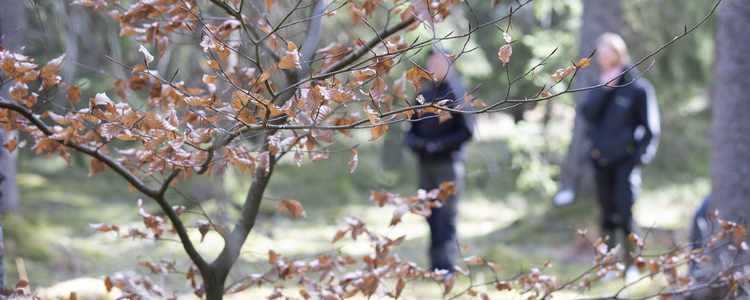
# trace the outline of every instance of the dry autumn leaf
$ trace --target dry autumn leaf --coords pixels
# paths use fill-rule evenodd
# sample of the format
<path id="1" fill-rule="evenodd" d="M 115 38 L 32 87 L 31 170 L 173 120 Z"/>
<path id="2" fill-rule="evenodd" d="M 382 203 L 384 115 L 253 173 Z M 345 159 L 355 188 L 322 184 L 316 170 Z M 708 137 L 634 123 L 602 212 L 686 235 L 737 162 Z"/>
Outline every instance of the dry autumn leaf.
<path id="1" fill-rule="evenodd" d="M 312 161 L 315 162 L 326 159 L 329 157 L 329 152 L 327 148 L 324 148 L 322 153 L 320 153 L 314 156 Z"/>
<path id="2" fill-rule="evenodd" d="M 40 76 L 43 81 L 43 88 L 46 89 L 56 85 L 60 83 L 59 80 L 60 78 L 56 75 L 60 70 L 60 66 L 62 62 L 66 56 L 66 54 L 64 54 L 59 57 L 50 61 L 45 66 L 40 69 Z"/>
<path id="3" fill-rule="evenodd" d="M 484 263 L 484 261 L 482 258 L 475 256 L 477 255 L 473 255 L 462 259 L 469 265 L 479 265 Z"/>
<path id="4" fill-rule="evenodd" d="M 585 68 L 589 66 L 590 62 L 590 58 L 585 58 L 578 61 L 577 66 L 579 68 Z"/>
<path id="5" fill-rule="evenodd" d="M 452 289 L 453 289 L 455 281 L 455 277 L 457 277 L 453 274 L 449 273 L 444 280 L 443 285 L 444 283 L 444 294 L 442 295 L 446 295 L 449 294 Z"/>
<path id="6" fill-rule="evenodd" d="M 16 136 L 12 136 L 9 140 L 4 143 L 3 146 L 4 147 L 8 150 L 11 155 L 17 147 L 17 140 Z"/>
<path id="7" fill-rule="evenodd" d="M 143 54 L 145 57 L 146 63 L 149 63 L 153 61 L 155 59 L 143 45 L 140 45 L 139 50 L 139 52 L 143 53 Z"/>
<path id="8" fill-rule="evenodd" d="M 411 69 L 406 72 L 406 80 L 411 83 L 414 87 L 416 93 L 422 87 L 424 78 L 429 80 L 434 81 L 435 74 L 432 72 L 428 72 L 418 67 L 416 67 Z"/>
<path id="9" fill-rule="evenodd" d="M 81 94 L 81 90 L 77 86 L 71 85 L 67 87 L 67 97 L 71 104 L 71 108 L 75 108 L 75 106 L 80 100 Z"/>
<path id="10" fill-rule="evenodd" d="M 300 58 L 299 51 L 295 48 L 292 52 L 284 56 L 280 61 L 278 65 L 280 69 L 301 69 Z M 290 43 L 290 45 L 295 45 L 292 43 Z"/>
<path id="11" fill-rule="evenodd" d="M 208 60 L 206 61 L 205 62 L 206 66 L 207 66 L 213 69 L 219 69 L 219 65 L 217 61 L 213 60 Z"/>
<path id="12" fill-rule="evenodd" d="M 746 233 L 746 230 L 740 225 L 738 224 L 734 226 L 733 231 L 733 240 L 736 245 L 740 245 L 744 242 Z"/>
<path id="13" fill-rule="evenodd" d="M 381 77 L 377 77 L 374 81 L 368 95 L 372 98 L 374 104 L 378 106 L 379 108 L 380 103 L 383 98 L 385 91 L 387 88 L 387 86 L 385 82 Z"/>
<path id="14" fill-rule="evenodd" d="M 207 84 L 214 83 L 217 81 L 217 76 L 211 76 L 204 74 L 203 77 L 203 82 Z"/>
<path id="15" fill-rule="evenodd" d="M 202 243 L 204 239 L 206 234 L 207 234 L 211 227 L 211 223 L 209 221 L 205 220 L 199 220 L 195 222 L 197 223 L 198 228 L 201 235 L 201 241 Z"/>
<path id="16" fill-rule="evenodd" d="M 303 209 L 301 204 L 297 201 L 289 199 L 290 200 L 285 200 L 280 202 L 280 203 L 277 207 L 280 213 L 289 212 L 293 217 L 298 216 L 303 217 L 301 218 L 306 218 L 306 213 Z"/>
<path id="17" fill-rule="evenodd" d="M 499 59 L 503 62 L 503 66 L 505 66 L 509 61 L 510 57 L 512 53 L 512 47 L 508 44 L 506 44 L 499 49 L 498 54 Z"/>
<path id="18" fill-rule="evenodd" d="M 264 0 L 265 3 L 267 8 L 267 11 L 270 13 L 271 6 L 274 4 L 275 0 Z"/>
<path id="19" fill-rule="evenodd" d="M 95 174 L 97 173 L 104 172 L 106 165 L 101 161 L 95 158 L 91 161 L 89 168 L 90 172 L 87 177 L 90 177 Z"/>
<path id="20" fill-rule="evenodd" d="M 343 237 L 348 231 L 349 230 L 339 230 L 335 236 L 331 243 L 335 243 Z"/>
<path id="21" fill-rule="evenodd" d="M 349 163 L 350 174 L 351 172 L 352 174 L 355 170 L 357 166 L 358 162 L 358 154 L 356 150 L 355 149 L 351 149 L 351 157 Z"/>

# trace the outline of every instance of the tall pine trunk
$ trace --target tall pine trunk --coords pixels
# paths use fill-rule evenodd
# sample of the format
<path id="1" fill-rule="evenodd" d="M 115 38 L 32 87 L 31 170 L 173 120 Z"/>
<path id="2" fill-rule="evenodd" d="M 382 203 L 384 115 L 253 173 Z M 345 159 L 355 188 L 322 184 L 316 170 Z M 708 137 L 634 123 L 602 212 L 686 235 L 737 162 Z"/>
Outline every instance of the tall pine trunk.
<path id="1" fill-rule="evenodd" d="M 588 158 L 589 144 L 586 134 L 586 123 L 581 114 L 577 112 L 574 123 L 573 136 L 569 146 L 568 152 L 562 166 L 560 178 L 563 190 L 573 190 L 577 198 L 594 196 L 595 192 L 593 168 Z M 582 26 L 579 33 L 580 44 L 578 57 L 587 57 L 595 50 L 597 37 L 606 32 L 619 33 L 623 23 L 623 13 L 620 0 L 584 0 L 584 9 Z M 579 88 L 596 83 L 600 72 L 596 66 L 580 70 L 574 85 Z M 580 107 L 586 96 L 586 92 L 575 94 L 575 103 Z"/>

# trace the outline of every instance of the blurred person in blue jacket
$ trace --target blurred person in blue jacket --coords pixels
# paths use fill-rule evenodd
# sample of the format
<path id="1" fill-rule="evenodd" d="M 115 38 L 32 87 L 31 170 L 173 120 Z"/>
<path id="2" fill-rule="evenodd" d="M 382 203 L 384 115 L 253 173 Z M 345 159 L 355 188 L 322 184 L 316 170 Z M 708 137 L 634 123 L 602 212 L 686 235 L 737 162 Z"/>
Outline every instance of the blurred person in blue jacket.
<path id="1" fill-rule="evenodd" d="M 419 157 L 418 174 L 419 188 L 428 191 L 439 187 L 441 183 L 450 181 L 454 182 L 456 189 L 455 195 L 449 196 L 442 207 L 432 209 L 432 213 L 427 219 L 431 233 L 431 242 L 429 254 L 433 270 L 444 270 L 453 271 L 457 247 L 456 218 L 459 201 L 463 187 L 465 154 L 463 147 L 473 134 L 473 115 L 453 113 L 451 118 L 442 121 L 434 113 L 425 113 L 421 115 L 417 114 L 412 115 L 411 128 L 406 135 L 404 144 Z M 427 65 L 427 71 L 435 73 L 436 82 L 426 81 L 419 94 L 429 103 L 437 103 L 444 100 L 453 100 L 448 106 L 455 108 L 459 105 L 464 109 L 463 101 L 465 90 L 452 68 L 452 61 L 441 50 L 434 50 L 430 55 Z"/>
<path id="2" fill-rule="evenodd" d="M 660 121 L 657 103 L 653 88 L 643 77 L 633 81 L 638 76 L 634 69 L 621 75 L 629 66 L 630 60 L 625 42 L 618 34 L 606 33 L 599 37 L 596 52 L 596 60 L 601 70 L 599 84 L 609 83 L 605 86 L 591 90 L 583 104 L 582 111 L 584 117 L 589 123 L 588 135 L 591 139 L 590 159 L 594 163 L 598 198 L 602 211 L 602 236 L 610 235 L 609 247 L 616 245 L 616 233 L 618 229 L 622 232 L 621 241 L 626 250 L 632 246 L 627 237 L 634 229 L 632 208 L 641 185 L 640 166 L 651 161 L 656 152 L 660 131 Z"/>

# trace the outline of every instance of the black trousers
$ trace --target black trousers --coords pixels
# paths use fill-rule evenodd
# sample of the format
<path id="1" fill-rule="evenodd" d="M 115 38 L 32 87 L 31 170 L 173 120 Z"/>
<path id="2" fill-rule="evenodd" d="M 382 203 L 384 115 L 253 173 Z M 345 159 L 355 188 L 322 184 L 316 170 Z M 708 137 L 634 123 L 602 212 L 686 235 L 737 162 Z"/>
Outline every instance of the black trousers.
<path id="1" fill-rule="evenodd" d="M 626 247 L 630 244 L 627 240 L 628 235 L 634 230 L 632 215 L 632 207 L 635 201 L 636 196 L 639 191 L 641 182 L 640 173 L 640 168 L 629 162 L 615 164 L 604 167 L 596 167 L 595 171 L 596 178 L 598 199 L 602 210 L 602 238 L 606 235 L 611 235 L 608 244 L 611 247 L 617 244 L 615 234 L 619 228 L 623 234 L 623 238 L 622 242 Z"/>
<path id="2" fill-rule="evenodd" d="M 427 219 L 430 229 L 431 242 L 429 250 L 430 261 L 433 269 L 448 270 L 452 272 L 455 261 L 457 242 L 456 217 L 458 212 L 458 206 L 463 188 L 463 181 L 465 165 L 462 161 L 450 161 L 427 162 L 420 162 L 419 167 L 419 188 L 428 191 L 435 188 L 438 188 L 440 184 L 446 181 L 453 181 L 456 187 L 456 194 L 448 197 L 445 204 L 441 208 L 432 208 L 432 213 Z"/>

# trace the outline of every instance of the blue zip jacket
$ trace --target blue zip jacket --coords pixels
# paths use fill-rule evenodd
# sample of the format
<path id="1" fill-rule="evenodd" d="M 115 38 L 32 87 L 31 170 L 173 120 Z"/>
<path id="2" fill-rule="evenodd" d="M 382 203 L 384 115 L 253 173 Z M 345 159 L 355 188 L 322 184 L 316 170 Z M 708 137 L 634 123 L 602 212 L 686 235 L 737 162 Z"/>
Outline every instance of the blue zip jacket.
<path id="1" fill-rule="evenodd" d="M 405 145 L 418 154 L 420 161 L 425 162 L 460 160 L 465 159 L 462 147 L 463 143 L 471 138 L 473 134 L 473 114 L 452 114 L 452 118 L 440 123 L 439 118 L 432 113 L 426 113 L 421 116 L 416 114 L 412 115 L 411 129 L 406 133 Z M 428 103 L 435 103 L 447 99 L 455 100 L 458 96 L 459 100 L 464 95 L 456 95 L 463 92 L 463 87 L 452 88 L 448 79 L 436 87 L 431 82 L 426 82 L 420 93 Z"/>
<path id="2" fill-rule="evenodd" d="M 644 164 L 651 161 L 656 152 L 660 133 L 660 121 L 658 107 L 653 87 L 647 80 L 642 78 L 626 86 L 612 89 L 598 88 L 591 91 L 583 104 L 582 111 L 585 118 L 589 123 L 588 135 L 592 142 L 590 157 L 594 163 L 600 167 L 627 162 L 638 164 Z M 622 76 L 618 81 L 616 85 L 623 85 L 632 81 L 636 76 L 636 72 L 632 71 Z"/>

